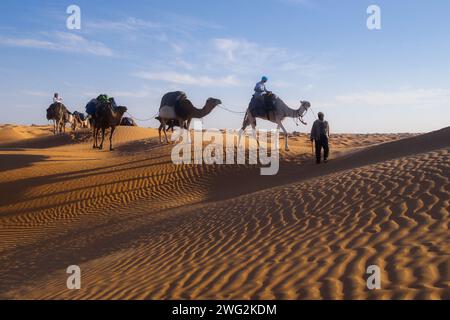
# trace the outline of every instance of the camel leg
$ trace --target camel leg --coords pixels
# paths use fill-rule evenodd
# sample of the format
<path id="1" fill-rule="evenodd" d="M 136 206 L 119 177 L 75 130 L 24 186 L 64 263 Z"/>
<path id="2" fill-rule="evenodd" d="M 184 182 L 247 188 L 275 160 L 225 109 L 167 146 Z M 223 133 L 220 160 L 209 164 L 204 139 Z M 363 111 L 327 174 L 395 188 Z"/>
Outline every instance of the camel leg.
<path id="1" fill-rule="evenodd" d="M 92 148 L 99 148 L 98 143 L 98 138 L 100 130 L 100 128 L 98 127 L 94 127 L 94 147 Z"/>
<path id="2" fill-rule="evenodd" d="M 166 145 L 167 144 L 169 144 L 169 141 L 167 136 L 166 127 L 164 126 L 163 130 L 165 138 Z"/>
<path id="3" fill-rule="evenodd" d="M 113 134 L 115 130 L 115 127 L 111 127 L 110 136 L 110 151 L 113 151 L 112 142 Z"/>
<path id="4" fill-rule="evenodd" d="M 93 140 L 94 140 L 93 144 L 93 148 L 94 150 L 97 146 L 97 129 L 95 126 L 93 129 Z"/>
<path id="5" fill-rule="evenodd" d="M 96 129 L 96 142 L 95 140 L 96 148 L 100 149 L 99 148 L 99 136 L 101 128 L 99 127 L 97 128 Z"/>
<path id="6" fill-rule="evenodd" d="M 169 143 L 166 130 L 166 122 L 163 118 L 161 121 L 161 125 L 164 133 L 165 139 L 166 144 L 170 144 Z"/>
<path id="7" fill-rule="evenodd" d="M 259 141 L 257 136 L 256 127 L 256 123 L 252 123 L 251 125 L 252 129 L 252 134 L 254 138 L 257 142 L 258 147 L 260 146 Z"/>
<path id="8" fill-rule="evenodd" d="M 162 143 L 162 134 L 161 136 L 162 126 L 163 126 L 161 123 L 158 129 L 159 137 L 159 142 Z"/>
<path id="9" fill-rule="evenodd" d="M 247 112 L 244 117 L 243 123 L 241 129 L 239 130 L 238 137 L 238 148 L 240 145 L 240 143 L 242 135 L 245 131 L 249 124 L 249 117 L 248 112 Z"/>
<path id="10" fill-rule="evenodd" d="M 246 128 L 247 127 L 244 127 L 240 129 L 238 135 L 238 143 L 237 145 L 239 148 L 240 144 L 240 143 L 242 135 L 244 132 Z"/>
<path id="11" fill-rule="evenodd" d="M 99 127 L 95 127 L 94 125 L 93 130 L 93 135 L 94 141 L 93 148 L 98 148 L 98 137 L 100 129 Z"/>
<path id="12" fill-rule="evenodd" d="M 278 138 L 275 142 L 275 146 L 278 151 L 279 148 L 279 140 Z M 280 125 L 277 125 L 277 133 L 279 134 L 280 129 Z"/>
<path id="13" fill-rule="evenodd" d="M 277 123 L 279 127 L 283 130 L 285 138 L 285 151 L 289 151 L 288 142 L 288 135 L 287 131 L 279 119 L 277 119 Z"/>
<path id="14" fill-rule="evenodd" d="M 179 118 L 178 120 L 181 125 L 181 129 L 183 130 L 183 129 L 187 131 L 187 143 L 191 144 L 190 130 L 189 132 L 190 123 L 192 119 L 189 119 L 185 121 L 183 119 Z"/>
<path id="15" fill-rule="evenodd" d="M 104 127 L 101 128 L 102 132 L 102 138 L 101 143 L 99 147 L 100 151 L 101 150 L 103 149 L 103 145 L 104 141 L 106 128 Z"/>
<path id="16" fill-rule="evenodd" d="M 251 125 L 252 129 L 252 134 L 254 138 L 257 142 L 258 148 L 259 146 L 259 142 L 256 131 L 256 119 L 252 116 L 250 112 L 247 112 L 246 117 L 246 122 Z"/>

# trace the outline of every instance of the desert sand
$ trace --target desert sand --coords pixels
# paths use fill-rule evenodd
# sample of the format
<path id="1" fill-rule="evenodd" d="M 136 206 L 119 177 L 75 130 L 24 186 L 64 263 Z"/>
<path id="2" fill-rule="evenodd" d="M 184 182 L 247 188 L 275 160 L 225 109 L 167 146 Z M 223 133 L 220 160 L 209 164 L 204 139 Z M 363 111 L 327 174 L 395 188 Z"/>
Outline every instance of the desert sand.
<path id="1" fill-rule="evenodd" d="M 281 152 L 279 173 L 275 176 L 259 176 L 259 165 L 173 165 L 170 156 L 171 145 L 159 145 L 156 129 L 119 127 L 115 135 L 115 152 L 92 150 L 90 134 L 82 131 L 53 137 L 50 126 L 1 125 L 0 133 L 0 298 L 7 299 L 450 299 L 450 252 L 449 213 L 450 127 L 422 135 L 399 134 L 333 135 L 331 142 L 331 162 L 315 166 L 311 153 L 311 147 L 305 134 L 290 136 L 291 152 Z M 381 269 L 381 290 L 368 290 L 366 286 L 366 267 L 376 263 Z M 81 290 L 68 290 L 66 268 L 71 264 L 80 265 L 82 274 Z"/>

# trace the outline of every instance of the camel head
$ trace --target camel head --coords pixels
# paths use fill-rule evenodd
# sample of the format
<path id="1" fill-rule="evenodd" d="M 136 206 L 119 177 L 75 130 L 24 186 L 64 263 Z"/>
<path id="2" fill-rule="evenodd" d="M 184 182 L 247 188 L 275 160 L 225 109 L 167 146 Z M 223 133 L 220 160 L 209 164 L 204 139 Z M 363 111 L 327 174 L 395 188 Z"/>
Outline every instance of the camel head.
<path id="1" fill-rule="evenodd" d="M 307 111 L 311 106 L 310 102 L 306 101 L 300 101 L 301 105 L 300 108 L 302 108 L 302 107 L 306 109 Z"/>
<path id="2" fill-rule="evenodd" d="M 208 98 L 206 102 L 205 107 L 210 107 L 214 108 L 218 105 L 222 104 L 222 103 L 220 99 L 213 98 L 209 97 L 211 98 Z"/>
<path id="3" fill-rule="evenodd" d="M 302 123 L 306 125 L 306 124 L 302 119 L 303 117 L 311 106 L 310 102 L 306 101 L 300 101 L 300 105 L 301 104 L 298 110 L 297 111 L 297 115 Z"/>
<path id="4" fill-rule="evenodd" d="M 118 113 L 122 115 L 126 112 L 127 112 L 127 107 L 123 106 L 117 106 L 119 107 L 115 108 L 115 111 Z"/>

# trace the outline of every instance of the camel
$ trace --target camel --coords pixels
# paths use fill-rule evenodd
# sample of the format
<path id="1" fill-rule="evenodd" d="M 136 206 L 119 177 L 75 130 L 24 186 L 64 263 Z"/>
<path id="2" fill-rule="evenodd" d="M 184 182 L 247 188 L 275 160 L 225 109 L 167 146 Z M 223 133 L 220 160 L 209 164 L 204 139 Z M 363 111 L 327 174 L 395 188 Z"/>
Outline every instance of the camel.
<path id="1" fill-rule="evenodd" d="M 81 120 L 81 127 L 84 128 L 89 129 L 91 126 L 91 124 L 89 119 L 84 119 L 86 120 Z"/>
<path id="2" fill-rule="evenodd" d="M 301 106 L 297 110 L 289 108 L 278 96 L 274 96 L 275 101 L 274 102 L 275 110 L 267 113 L 267 115 L 264 111 L 261 115 L 253 116 L 249 106 L 244 117 L 242 128 L 240 129 L 239 134 L 238 145 L 240 145 L 241 135 L 250 124 L 252 128 L 253 135 L 259 146 L 259 142 L 256 133 L 256 118 L 259 118 L 270 121 L 277 124 L 277 130 L 282 129 L 284 133 L 285 139 L 285 150 L 289 152 L 288 139 L 288 134 L 285 128 L 282 123 L 283 120 L 288 117 L 293 118 L 298 118 L 305 126 L 306 124 L 302 119 L 306 112 L 311 106 L 308 101 L 300 101 Z"/>
<path id="3" fill-rule="evenodd" d="M 90 123 L 88 119 L 86 119 L 84 115 L 79 112 L 75 111 L 72 115 L 69 115 L 69 121 L 72 125 L 72 130 L 76 132 L 77 128 L 90 128 Z"/>
<path id="4" fill-rule="evenodd" d="M 158 119 L 161 124 L 158 130 L 159 134 L 160 143 L 162 143 L 161 135 L 161 131 L 164 131 L 165 139 L 166 143 L 169 143 L 167 136 L 166 129 L 167 131 L 166 125 L 169 125 L 169 128 L 174 127 L 171 125 L 180 125 L 181 129 L 189 130 L 190 125 L 192 118 L 202 118 L 208 115 L 214 108 L 222 103 L 220 99 L 212 98 L 208 98 L 203 108 L 200 109 L 193 106 L 192 102 L 184 96 L 178 101 L 176 106 L 174 106 L 174 110 L 173 115 L 166 114 L 161 112 L 163 105 L 160 109 L 160 113 Z M 162 98 L 163 102 L 165 97 Z"/>
<path id="5" fill-rule="evenodd" d="M 111 128 L 109 140 L 110 140 L 110 151 L 114 150 L 113 149 L 112 144 L 112 139 L 116 126 L 119 126 L 124 113 L 127 111 L 127 108 L 123 106 L 119 106 L 116 108 L 112 107 L 111 103 L 106 103 L 98 106 L 95 114 L 95 118 L 93 122 L 93 133 L 94 141 L 93 148 L 103 149 L 103 145 L 105 136 L 105 132 L 107 128 Z M 98 146 L 98 135 L 101 128 L 102 132 L 102 140 L 100 146 Z"/>
<path id="6" fill-rule="evenodd" d="M 62 103 L 58 102 L 51 104 L 47 110 L 47 120 L 53 120 L 53 131 L 55 135 L 58 133 L 65 132 L 65 126 L 66 124 L 69 120 L 69 113 L 67 109 Z"/>
<path id="7" fill-rule="evenodd" d="M 132 126 L 136 127 L 138 126 L 137 124 L 132 118 L 128 117 L 123 117 L 121 120 L 120 126 Z"/>
<path id="8" fill-rule="evenodd" d="M 182 127 L 178 121 L 178 120 L 171 119 L 166 121 L 167 129 L 165 130 L 171 130 L 172 134 L 174 130 L 174 127 Z M 159 121 L 161 124 L 161 117 L 158 116 L 154 118 Z M 161 126 L 161 131 L 162 129 L 162 124 Z"/>

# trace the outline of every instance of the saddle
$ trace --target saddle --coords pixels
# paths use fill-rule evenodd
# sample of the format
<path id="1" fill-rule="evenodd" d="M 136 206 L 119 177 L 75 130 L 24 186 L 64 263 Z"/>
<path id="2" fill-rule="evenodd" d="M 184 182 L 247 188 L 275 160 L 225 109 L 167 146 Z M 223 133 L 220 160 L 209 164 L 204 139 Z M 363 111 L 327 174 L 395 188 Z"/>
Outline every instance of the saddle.
<path id="1" fill-rule="evenodd" d="M 86 105 L 85 110 L 88 115 L 94 116 L 96 112 L 97 106 L 100 104 L 98 100 L 97 99 L 93 99 Z"/>
<path id="2" fill-rule="evenodd" d="M 249 110 L 253 117 L 260 117 L 269 119 L 270 113 L 275 111 L 275 103 L 277 96 L 270 92 L 260 97 L 254 96 L 253 96 L 250 102 L 249 109 Z"/>

